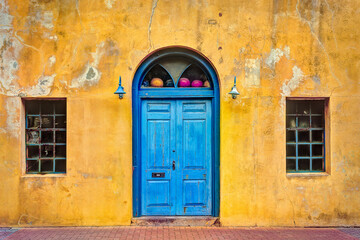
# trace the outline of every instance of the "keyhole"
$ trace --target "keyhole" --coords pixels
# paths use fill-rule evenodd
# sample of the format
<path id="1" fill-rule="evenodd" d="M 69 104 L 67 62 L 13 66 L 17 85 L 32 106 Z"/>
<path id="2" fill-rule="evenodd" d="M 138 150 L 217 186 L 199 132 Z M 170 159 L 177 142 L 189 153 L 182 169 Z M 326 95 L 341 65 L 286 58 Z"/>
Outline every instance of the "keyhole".
<path id="1" fill-rule="evenodd" d="M 175 152 L 175 150 L 171 150 L 174 152 Z"/>

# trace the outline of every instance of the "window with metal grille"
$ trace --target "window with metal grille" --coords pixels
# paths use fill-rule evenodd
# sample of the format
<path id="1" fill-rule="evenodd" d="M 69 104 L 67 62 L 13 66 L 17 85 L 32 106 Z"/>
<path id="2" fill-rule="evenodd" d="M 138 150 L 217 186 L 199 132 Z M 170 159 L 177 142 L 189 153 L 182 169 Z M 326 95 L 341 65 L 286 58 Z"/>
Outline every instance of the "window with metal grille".
<path id="1" fill-rule="evenodd" d="M 324 116 L 326 100 L 301 100 L 287 99 L 286 104 L 286 168 L 287 172 L 321 172 L 325 171 L 325 116 Z"/>
<path id="2" fill-rule="evenodd" d="M 25 130 L 26 138 L 26 173 L 31 174 L 66 173 L 66 100 L 25 100 L 25 108 L 26 126 Z"/>

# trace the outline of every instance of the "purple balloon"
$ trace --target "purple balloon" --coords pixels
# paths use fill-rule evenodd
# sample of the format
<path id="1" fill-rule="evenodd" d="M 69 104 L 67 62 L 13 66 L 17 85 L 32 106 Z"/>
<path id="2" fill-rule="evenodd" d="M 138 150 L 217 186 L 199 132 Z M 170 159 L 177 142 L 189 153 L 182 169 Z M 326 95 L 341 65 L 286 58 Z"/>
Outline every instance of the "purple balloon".
<path id="1" fill-rule="evenodd" d="M 190 85 L 190 80 L 187 78 L 180 78 L 179 83 L 179 87 L 189 87 Z"/>

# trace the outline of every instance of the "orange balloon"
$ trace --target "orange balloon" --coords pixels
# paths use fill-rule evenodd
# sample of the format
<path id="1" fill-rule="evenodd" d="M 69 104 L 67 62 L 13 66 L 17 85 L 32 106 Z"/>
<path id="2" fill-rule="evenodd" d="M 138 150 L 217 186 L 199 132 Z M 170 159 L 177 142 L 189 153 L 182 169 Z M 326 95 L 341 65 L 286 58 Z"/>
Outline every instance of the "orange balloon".
<path id="1" fill-rule="evenodd" d="M 162 79 L 158 78 L 153 78 L 150 83 L 151 86 L 156 87 L 163 87 L 163 83 L 164 84 Z"/>
<path id="2" fill-rule="evenodd" d="M 205 81 L 203 86 L 206 87 L 210 87 L 210 85 L 209 81 L 205 80 L 207 81 Z"/>

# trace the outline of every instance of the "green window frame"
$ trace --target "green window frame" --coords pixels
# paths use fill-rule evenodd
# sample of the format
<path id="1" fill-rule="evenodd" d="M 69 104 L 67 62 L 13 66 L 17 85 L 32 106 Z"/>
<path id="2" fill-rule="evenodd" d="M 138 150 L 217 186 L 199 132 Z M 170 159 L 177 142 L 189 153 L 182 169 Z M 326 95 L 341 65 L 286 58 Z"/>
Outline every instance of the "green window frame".
<path id="1" fill-rule="evenodd" d="M 327 100 L 325 99 L 295 99 L 291 98 L 286 100 L 286 170 L 288 173 L 301 172 L 325 172 L 325 126 L 326 117 L 325 116 Z"/>
<path id="2" fill-rule="evenodd" d="M 24 100 L 25 110 L 25 128 L 26 162 L 26 174 L 53 174 L 66 173 L 66 99 L 58 99 L 56 100 Z"/>

